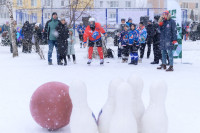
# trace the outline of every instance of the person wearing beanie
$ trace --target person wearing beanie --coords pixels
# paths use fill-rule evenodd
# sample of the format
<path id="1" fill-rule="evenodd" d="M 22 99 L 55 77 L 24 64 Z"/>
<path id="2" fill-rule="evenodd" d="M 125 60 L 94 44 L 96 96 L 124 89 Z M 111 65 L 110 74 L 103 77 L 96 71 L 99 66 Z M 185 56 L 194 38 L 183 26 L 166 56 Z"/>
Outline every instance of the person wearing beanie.
<path id="1" fill-rule="evenodd" d="M 164 11 L 162 15 L 159 20 L 160 32 L 161 32 L 160 37 L 160 47 L 162 55 L 162 65 L 156 69 L 165 69 L 163 70 L 170 71 L 174 71 L 173 64 L 173 52 L 174 44 L 178 43 L 177 42 L 177 32 L 176 25 L 175 21 L 171 18 L 171 13 L 170 15 L 169 11 Z M 169 63 L 170 65 L 168 69 L 166 70 L 166 65 L 167 53 L 169 57 Z"/>
<path id="2" fill-rule="evenodd" d="M 58 59 L 58 65 L 63 65 L 62 59 L 63 61 L 64 59 L 64 64 L 66 67 L 67 63 L 66 57 L 67 55 L 68 45 L 69 31 L 67 25 L 67 24 L 64 17 L 63 16 L 60 20 L 60 21 L 57 27 L 56 28 L 57 33 L 58 33 L 57 39 L 57 43 Z"/>
<path id="3" fill-rule="evenodd" d="M 61 22 L 58 19 L 57 13 L 55 12 L 53 13 L 52 14 L 52 18 L 48 21 L 47 22 L 45 26 L 44 33 L 44 39 L 46 44 L 47 42 L 49 46 L 48 55 L 48 63 L 49 65 L 53 65 L 52 60 L 52 55 L 54 46 L 56 49 L 56 53 L 57 51 L 57 35 L 58 35 L 56 31 L 55 30 L 58 25 Z M 57 63 L 59 63 L 58 60 L 59 62 L 59 57 L 57 52 Z"/>
<path id="4" fill-rule="evenodd" d="M 128 32 L 129 27 L 126 23 L 124 27 L 124 31 L 122 31 L 120 35 L 121 48 L 122 52 L 121 50 L 122 54 L 122 63 L 127 63 L 128 62 L 129 52 L 129 30 Z"/>
<path id="5" fill-rule="evenodd" d="M 126 23 L 130 28 L 130 24 L 132 24 L 132 18 L 129 17 L 127 22 Z"/>
<path id="6" fill-rule="evenodd" d="M 148 49 L 147 54 L 147 58 L 149 59 L 151 52 L 151 46 L 153 42 L 153 38 L 154 34 L 153 25 L 151 20 L 149 20 L 146 28 L 147 30 L 147 45 Z"/>
<path id="7" fill-rule="evenodd" d="M 139 26 L 137 30 L 139 31 L 139 36 L 140 50 L 140 57 L 139 62 L 141 63 L 143 58 L 146 45 L 147 31 L 145 27 L 143 22 L 141 22 L 140 21 Z"/>

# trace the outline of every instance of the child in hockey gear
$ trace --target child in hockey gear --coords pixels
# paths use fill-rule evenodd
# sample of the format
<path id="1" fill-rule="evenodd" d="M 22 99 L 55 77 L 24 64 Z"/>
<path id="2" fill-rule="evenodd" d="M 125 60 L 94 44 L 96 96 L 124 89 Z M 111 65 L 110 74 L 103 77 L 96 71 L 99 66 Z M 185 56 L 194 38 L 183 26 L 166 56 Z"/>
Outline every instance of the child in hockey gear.
<path id="1" fill-rule="evenodd" d="M 60 21 L 57 27 L 56 26 L 56 30 L 58 33 L 57 41 L 57 45 L 58 57 L 59 55 L 58 60 L 58 65 L 63 65 L 62 60 L 64 60 L 64 65 L 67 65 L 66 54 L 67 56 L 68 41 L 67 42 L 69 35 L 69 33 L 68 28 L 66 23 L 65 18 L 61 18 L 61 23 Z"/>
<path id="2" fill-rule="evenodd" d="M 139 36 L 140 50 L 140 58 L 139 62 L 143 62 L 142 61 L 143 58 L 146 45 L 147 32 L 143 22 L 140 22 L 138 30 L 139 32 Z"/>
<path id="3" fill-rule="evenodd" d="M 130 54 L 131 58 L 131 62 L 128 64 L 133 65 L 131 64 L 136 65 L 138 64 L 138 56 L 139 42 L 139 32 L 140 31 L 136 30 L 136 25 L 134 24 L 130 24 L 129 39 Z"/>
<path id="4" fill-rule="evenodd" d="M 83 37 L 85 29 L 85 27 L 82 22 L 81 22 L 79 26 L 77 27 L 77 31 L 79 34 L 80 44 L 80 48 L 82 48 L 83 42 Z"/>
<path id="5" fill-rule="evenodd" d="M 129 36 L 128 25 L 125 25 L 124 29 L 125 30 L 121 32 L 120 39 L 121 44 L 122 48 L 122 63 L 124 63 L 128 62 L 129 52 Z"/>
<path id="6" fill-rule="evenodd" d="M 70 29 L 69 32 L 68 46 L 68 60 L 70 60 L 70 55 L 72 55 L 73 59 L 73 63 L 76 64 L 75 50 L 74 46 L 76 42 L 76 40 L 73 34 L 73 29 Z"/>
<path id="7" fill-rule="evenodd" d="M 88 57 L 89 59 L 87 64 L 91 64 L 93 51 L 93 48 L 96 42 L 96 46 L 100 57 L 100 64 L 102 65 L 104 63 L 104 59 L 102 45 L 101 34 L 104 34 L 106 36 L 108 35 L 106 34 L 104 29 L 102 28 L 100 23 L 96 23 L 94 18 L 90 18 L 89 21 L 90 25 L 88 25 L 85 31 L 84 36 L 84 46 L 85 48 L 87 44 L 86 44 L 89 37 L 89 41 L 88 46 L 89 48 L 88 53 Z"/>

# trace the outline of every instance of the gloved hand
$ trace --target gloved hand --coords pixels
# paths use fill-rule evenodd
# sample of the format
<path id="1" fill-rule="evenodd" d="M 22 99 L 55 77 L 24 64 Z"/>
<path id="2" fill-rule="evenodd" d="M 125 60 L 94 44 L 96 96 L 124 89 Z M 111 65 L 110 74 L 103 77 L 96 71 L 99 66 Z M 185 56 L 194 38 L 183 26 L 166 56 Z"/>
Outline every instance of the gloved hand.
<path id="1" fill-rule="evenodd" d="M 172 43 L 173 45 L 179 42 L 176 41 L 173 41 Z"/>

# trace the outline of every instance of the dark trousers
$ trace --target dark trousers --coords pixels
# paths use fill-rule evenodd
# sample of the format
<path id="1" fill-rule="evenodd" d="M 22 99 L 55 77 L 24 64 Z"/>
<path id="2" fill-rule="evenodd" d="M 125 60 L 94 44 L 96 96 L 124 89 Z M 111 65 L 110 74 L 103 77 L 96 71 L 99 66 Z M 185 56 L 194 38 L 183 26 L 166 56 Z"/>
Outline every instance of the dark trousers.
<path id="1" fill-rule="evenodd" d="M 153 43 L 153 39 L 151 38 L 150 37 L 147 41 L 148 50 L 147 53 L 147 58 L 149 58 L 151 53 L 151 44 Z"/>
<path id="2" fill-rule="evenodd" d="M 74 55 L 72 55 L 73 61 L 76 61 L 76 56 Z M 68 55 L 68 60 L 71 60 L 70 55 Z"/>
<path id="3" fill-rule="evenodd" d="M 146 43 L 141 43 L 140 46 L 140 58 L 142 59 L 144 56 L 145 49 L 146 45 Z"/>
<path id="4" fill-rule="evenodd" d="M 31 40 L 25 39 L 23 41 L 23 51 L 21 52 L 28 53 L 28 52 L 31 53 L 32 49 L 32 45 Z"/>
<path id="5" fill-rule="evenodd" d="M 122 46 L 122 59 L 124 60 L 128 60 L 129 54 L 129 45 L 125 45 L 127 46 Z"/>
<path id="6" fill-rule="evenodd" d="M 58 56 L 60 57 L 59 58 L 58 63 L 61 63 L 62 60 L 64 60 L 64 63 L 67 64 L 66 55 L 67 54 L 62 54 Z"/>

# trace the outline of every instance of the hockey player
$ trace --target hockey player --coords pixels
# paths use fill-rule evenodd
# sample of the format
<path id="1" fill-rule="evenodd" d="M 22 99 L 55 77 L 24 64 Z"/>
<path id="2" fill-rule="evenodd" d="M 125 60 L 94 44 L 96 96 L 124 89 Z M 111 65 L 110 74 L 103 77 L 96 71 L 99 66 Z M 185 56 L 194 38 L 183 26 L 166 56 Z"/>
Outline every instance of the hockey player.
<path id="1" fill-rule="evenodd" d="M 88 60 L 87 64 L 91 64 L 93 51 L 93 48 L 96 42 L 96 46 L 100 57 L 100 65 L 104 64 L 104 59 L 102 45 L 101 34 L 104 34 L 106 38 L 107 35 L 104 29 L 102 28 L 100 23 L 95 22 L 95 19 L 94 18 L 90 18 L 89 21 L 90 24 L 87 27 L 84 34 L 84 47 L 86 47 L 88 38 L 89 38 L 88 46 L 89 48 L 88 52 L 88 56 L 89 60 Z"/>
<path id="2" fill-rule="evenodd" d="M 140 31 L 136 30 L 136 25 L 134 24 L 130 24 L 129 38 L 129 42 L 130 52 L 131 62 L 128 64 L 133 65 L 137 65 L 138 63 L 138 56 L 139 42 L 139 32 Z"/>
<path id="3" fill-rule="evenodd" d="M 79 26 L 77 27 L 77 31 L 79 35 L 80 43 L 80 48 L 82 48 L 83 42 L 83 37 L 85 29 L 85 27 L 82 22 L 81 22 Z"/>
<path id="4" fill-rule="evenodd" d="M 129 31 L 128 30 L 129 26 L 127 25 L 124 26 L 124 31 L 122 31 L 120 35 L 120 39 L 122 50 L 122 63 L 124 63 L 128 62 L 129 52 Z"/>

